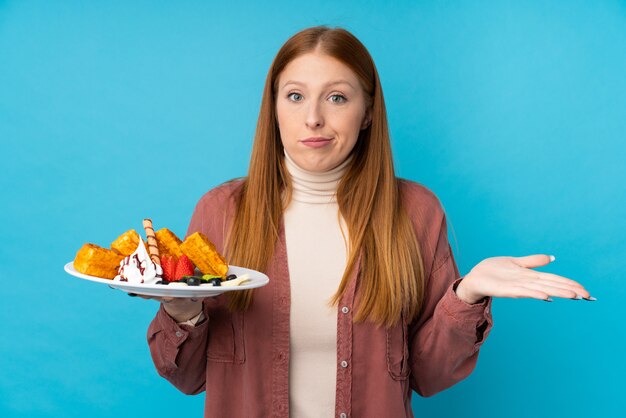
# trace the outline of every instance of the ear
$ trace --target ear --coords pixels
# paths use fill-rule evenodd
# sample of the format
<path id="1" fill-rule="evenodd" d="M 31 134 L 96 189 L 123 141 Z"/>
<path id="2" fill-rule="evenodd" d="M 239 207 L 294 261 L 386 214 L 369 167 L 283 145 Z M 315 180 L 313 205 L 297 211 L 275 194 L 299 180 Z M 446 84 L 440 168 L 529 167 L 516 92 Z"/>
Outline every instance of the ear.
<path id="1" fill-rule="evenodd" d="M 371 107 L 368 107 L 363 121 L 361 126 L 361 130 L 366 129 L 371 124 L 372 118 L 372 111 Z"/>

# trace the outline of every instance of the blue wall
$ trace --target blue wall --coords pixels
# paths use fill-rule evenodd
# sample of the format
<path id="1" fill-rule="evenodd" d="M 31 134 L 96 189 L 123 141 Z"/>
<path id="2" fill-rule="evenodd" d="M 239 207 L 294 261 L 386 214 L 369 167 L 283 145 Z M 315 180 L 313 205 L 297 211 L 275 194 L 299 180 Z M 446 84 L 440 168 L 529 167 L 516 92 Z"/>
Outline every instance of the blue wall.
<path id="1" fill-rule="evenodd" d="M 245 173 L 265 75 L 275 52 L 290 35 L 305 27 L 320 24 L 341 25 L 354 32 L 371 51 L 382 77 L 399 175 L 426 184 L 438 195 L 448 213 L 453 250 L 462 274 L 486 256 L 555 253 L 557 261 L 544 269 L 583 282 L 599 300 L 595 303 L 556 299 L 552 304 L 529 300 L 494 300 L 495 326 L 481 353 L 477 369 L 467 380 L 432 398 L 414 400 L 415 414 L 424 417 L 617 417 L 626 407 L 621 389 L 624 367 L 624 280 L 626 180 L 626 3 L 622 1 L 438 2 L 323 2 L 214 5 L 207 1 L 154 2 L 0 1 L 0 144 L 2 149 L 0 275 L 0 416 L 73 417 L 202 416 L 203 398 L 182 396 L 154 371 L 144 338 L 157 304 L 129 298 L 118 292 L 68 276 L 61 268 L 85 241 L 107 245 L 127 228 L 137 228 L 145 215 L 183 235 L 196 200 L 212 186 Z"/>

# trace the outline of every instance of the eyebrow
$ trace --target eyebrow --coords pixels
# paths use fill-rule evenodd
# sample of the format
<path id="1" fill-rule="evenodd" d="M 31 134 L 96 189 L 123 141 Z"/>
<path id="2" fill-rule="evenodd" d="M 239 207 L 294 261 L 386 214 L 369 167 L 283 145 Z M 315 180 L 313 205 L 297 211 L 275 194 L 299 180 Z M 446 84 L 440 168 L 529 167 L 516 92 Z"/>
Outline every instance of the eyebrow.
<path id="1" fill-rule="evenodd" d="M 349 82 L 345 80 L 339 80 L 335 81 L 332 81 L 327 83 L 322 86 L 324 87 L 328 87 L 340 84 L 345 84 L 349 86 L 354 89 L 355 89 L 353 85 Z M 289 80 L 283 84 L 281 88 L 281 89 L 290 84 L 305 86 L 305 83 L 304 83 L 297 81 Z"/>

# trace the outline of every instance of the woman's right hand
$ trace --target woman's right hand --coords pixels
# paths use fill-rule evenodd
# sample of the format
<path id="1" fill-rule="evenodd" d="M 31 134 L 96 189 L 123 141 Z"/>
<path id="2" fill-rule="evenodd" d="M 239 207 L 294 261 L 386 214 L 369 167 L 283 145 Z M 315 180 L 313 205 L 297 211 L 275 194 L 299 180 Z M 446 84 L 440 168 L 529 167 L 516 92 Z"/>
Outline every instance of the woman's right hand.
<path id="1" fill-rule="evenodd" d="M 136 295 L 144 299 L 150 299 L 158 301 L 162 304 L 165 311 L 177 322 L 184 322 L 198 315 L 202 309 L 203 304 L 201 299 L 189 298 L 174 298 L 140 295 Z"/>

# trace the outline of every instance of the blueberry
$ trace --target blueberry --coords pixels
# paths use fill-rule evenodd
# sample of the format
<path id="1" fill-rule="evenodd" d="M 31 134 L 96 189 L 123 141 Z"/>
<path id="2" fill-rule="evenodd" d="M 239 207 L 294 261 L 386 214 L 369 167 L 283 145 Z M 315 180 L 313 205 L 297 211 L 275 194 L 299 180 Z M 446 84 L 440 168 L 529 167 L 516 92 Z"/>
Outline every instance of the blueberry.
<path id="1" fill-rule="evenodd" d="M 195 277 L 187 277 L 187 281 L 186 281 L 189 286 L 199 286 L 201 281 L 200 280 L 199 278 Z"/>
<path id="2" fill-rule="evenodd" d="M 168 285 L 169 283 L 169 282 L 164 280 L 160 280 L 156 282 L 156 284 L 161 285 Z"/>
<path id="3" fill-rule="evenodd" d="M 231 274 L 227 276 L 225 280 L 228 280 L 226 281 L 235 279 L 238 277 L 234 274 Z"/>
<path id="4" fill-rule="evenodd" d="M 210 280 L 209 279 L 209 284 L 210 283 L 214 286 L 221 286 L 221 280 L 218 278 L 214 278 Z"/>

